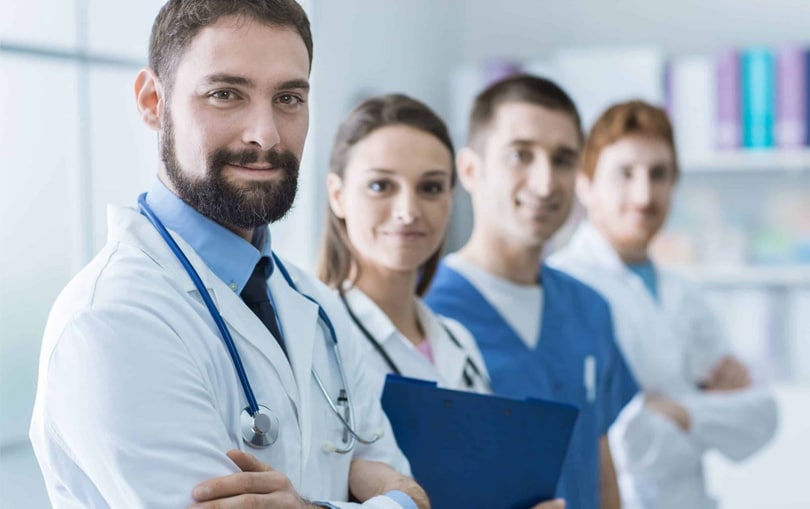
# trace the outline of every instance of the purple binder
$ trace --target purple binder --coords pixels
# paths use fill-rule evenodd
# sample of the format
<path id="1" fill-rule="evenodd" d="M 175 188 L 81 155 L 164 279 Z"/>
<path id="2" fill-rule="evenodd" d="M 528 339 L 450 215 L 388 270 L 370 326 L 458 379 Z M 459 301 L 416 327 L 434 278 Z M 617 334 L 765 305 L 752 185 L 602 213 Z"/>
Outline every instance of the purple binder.
<path id="1" fill-rule="evenodd" d="M 717 134 L 716 143 L 718 149 L 735 149 L 741 146 L 742 128 L 740 110 L 741 101 L 740 94 L 740 84 L 739 55 L 737 50 L 728 50 L 719 54 L 716 61 L 717 79 Z"/>
<path id="2" fill-rule="evenodd" d="M 786 46 L 778 49 L 776 53 L 777 63 L 777 98 L 776 141 L 778 146 L 784 148 L 798 148 L 805 144 L 807 138 L 806 99 L 806 74 L 805 69 L 806 61 L 804 48 L 797 46 Z"/>

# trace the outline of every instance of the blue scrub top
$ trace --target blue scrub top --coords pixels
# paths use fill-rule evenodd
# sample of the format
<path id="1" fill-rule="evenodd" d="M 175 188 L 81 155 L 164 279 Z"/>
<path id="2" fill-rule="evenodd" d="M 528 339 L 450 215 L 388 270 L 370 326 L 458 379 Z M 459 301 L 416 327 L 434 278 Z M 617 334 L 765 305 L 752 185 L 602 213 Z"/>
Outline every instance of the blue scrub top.
<path id="1" fill-rule="evenodd" d="M 496 394 L 519 398 L 534 397 L 572 404 L 580 409 L 556 494 L 566 499 L 569 509 L 599 509 L 599 441 L 622 409 L 638 391 L 638 387 L 614 340 L 614 331 L 608 304 L 596 291 L 573 277 L 544 265 L 540 268 L 540 279 L 544 293 L 540 336 L 536 348 L 530 349 L 500 314 L 466 278 L 442 262 L 425 301 L 435 312 L 459 321 L 473 334 L 484 358 Z M 587 378 L 591 378 L 594 383 L 586 384 Z M 587 376 L 590 370 L 595 377 Z"/>

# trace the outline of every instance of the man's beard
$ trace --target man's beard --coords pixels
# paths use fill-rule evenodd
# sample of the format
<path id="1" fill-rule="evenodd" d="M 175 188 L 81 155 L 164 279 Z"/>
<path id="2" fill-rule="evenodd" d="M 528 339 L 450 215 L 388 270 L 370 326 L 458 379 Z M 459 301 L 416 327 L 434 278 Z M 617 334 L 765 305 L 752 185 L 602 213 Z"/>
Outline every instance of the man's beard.
<path id="1" fill-rule="evenodd" d="M 297 191 L 299 160 L 292 152 L 270 150 L 265 152 L 250 150 L 236 152 L 221 148 L 208 155 L 205 175 L 199 178 L 192 178 L 181 168 L 176 156 L 173 124 L 166 110 L 166 123 L 161 134 L 161 155 L 167 174 L 179 197 L 203 215 L 222 225 L 243 229 L 250 229 L 282 219 L 292 207 Z M 280 179 L 242 183 L 238 185 L 227 181 L 222 172 L 226 164 L 244 166 L 252 163 L 268 163 L 281 172 Z"/>

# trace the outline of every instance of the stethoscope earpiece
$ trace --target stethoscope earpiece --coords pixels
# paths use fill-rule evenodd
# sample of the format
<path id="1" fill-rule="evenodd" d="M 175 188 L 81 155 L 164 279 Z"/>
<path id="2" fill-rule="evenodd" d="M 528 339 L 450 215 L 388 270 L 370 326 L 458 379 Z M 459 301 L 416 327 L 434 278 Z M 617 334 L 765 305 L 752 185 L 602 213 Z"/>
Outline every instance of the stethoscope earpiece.
<path id="1" fill-rule="evenodd" d="M 241 424 L 243 441 L 249 446 L 254 448 L 261 449 L 268 447 L 274 443 L 277 439 L 279 434 L 279 420 L 271 410 L 263 405 L 259 405 L 259 411 L 251 416 L 249 407 L 246 407 L 241 413 Z"/>

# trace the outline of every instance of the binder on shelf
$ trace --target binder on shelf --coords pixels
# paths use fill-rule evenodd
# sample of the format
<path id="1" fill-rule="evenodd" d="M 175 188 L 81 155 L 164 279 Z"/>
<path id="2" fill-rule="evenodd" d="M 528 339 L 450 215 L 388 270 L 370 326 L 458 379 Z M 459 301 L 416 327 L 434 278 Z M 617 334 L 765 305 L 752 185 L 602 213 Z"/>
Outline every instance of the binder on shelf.
<path id="1" fill-rule="evenodd" d="M 669 110 L 674 128 L 679 151 L 685 159 L 705 159 L 714 152 L 713 138 L 717 132 L 716 121 L 716 73 L 713 59 L 708 56 L 689 56 L 676 58 L 671 61 L 669 69 L 669 81 L 670 93 Z"/>
<path id="2" fill-rule="evenodd" d="M 741 105 L 740 88 L 739 53 L 735 50 L 728 50 L 719 54 L 716 59 L 716 84 L 717 116 L 716 123 L 717 135 L 716 140 L 717 148 L 723 150 L 740 148 L 742 131 L 740 109 Z"/>
<path id="3" fill-rule="evenodd" d="M 553 499 L 578 412 L 574 406 L 560 403 L 535 399 L 520 400 L 437 388 L 435 383 L 388 374 L 382 397 L 382 405 L 391 423 L 398 445 L 409 459 L 414 477 L 427 492 L 434 509 L 492 509 L 528 509 L 541 501 Z"/>
<path id="4" fill-rule="evenodd" d="M 775 61 L 773 52 L 766 48 L 751 48 L 743 51 L 741 64 L 742 94 L 743 141 L 744 148 L 768 148 L 774 146 L 775 97 Z"/>
<path id="5" fill-rule="evenodd" d="M 777 69 L 777 94 L 776 143 L 781 148 L 798 148 L 806 143 L 806 91 L 805 50 L 799 46 L 783 46 L 776 51 Z"/>

